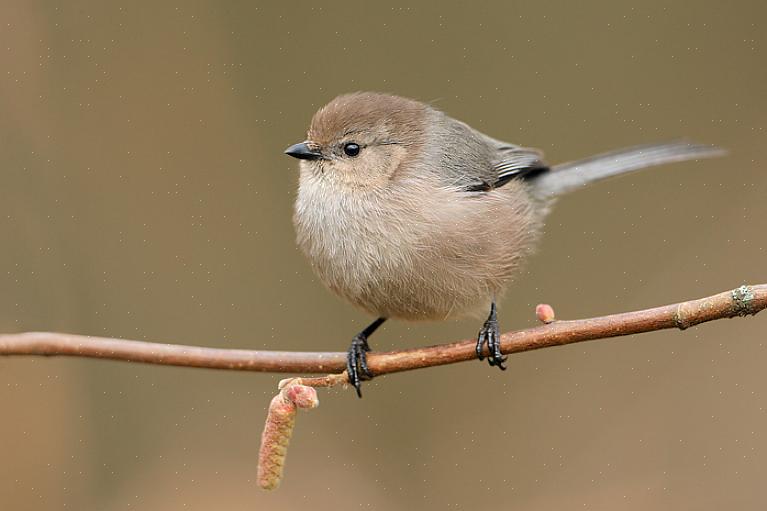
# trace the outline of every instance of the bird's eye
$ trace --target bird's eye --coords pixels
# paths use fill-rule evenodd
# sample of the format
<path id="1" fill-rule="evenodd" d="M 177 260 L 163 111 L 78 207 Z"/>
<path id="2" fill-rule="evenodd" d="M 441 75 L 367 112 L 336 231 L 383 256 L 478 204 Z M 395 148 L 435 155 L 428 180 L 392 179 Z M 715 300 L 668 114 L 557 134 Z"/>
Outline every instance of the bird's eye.
<path id="1" fill-rule="evenodd" d="M 343 148 L 344 152 L 347 156 L 354 157 L 358 155 L 360 151 L 360 146 L 355 143 L 352 142 L 345 144 Z"/>

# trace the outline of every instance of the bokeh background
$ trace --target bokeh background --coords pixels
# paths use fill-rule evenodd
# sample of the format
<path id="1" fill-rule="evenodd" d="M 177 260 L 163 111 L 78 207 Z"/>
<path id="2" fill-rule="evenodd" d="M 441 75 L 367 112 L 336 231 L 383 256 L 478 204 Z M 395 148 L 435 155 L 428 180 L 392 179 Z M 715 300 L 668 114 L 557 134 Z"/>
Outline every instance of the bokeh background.
<path id="1" fill-rule="evenodd" d="M 341 351 L 370 318 L 335 298 L 318 283 L 295 246 L 291 217 L 297 181 L 296 162 L 281 153 L 286 146 L 301 140 L 313 111 L 340 92 L 377 89 L 423 99 L 493 136 L 544 150 L 553 163 L 623 146 L 685 136 L 731 150 L 725 159 L 673 165 L 602 183 L 559 201 L 538 254 L 500 305 L 503 330 L 532 326 L 536 302 L 553 303 L 560 318 L 576 318 L 654 306 L 767 280 L 767 58 L 764 2 L 652 2 L 483 2 L 410 5 L 291 2 L 1 2 L 0 21 L 0 332 L 47 330 L 223 347 Z M 283 484 L 277 492 L 263 493 L 255 485 L 258 443 L 265 412 L 280 375 L 173 368 L 81 359 L 0 358 L 0 508 L 9 510 L 399 509 L 763 509 L 767 451 L 767 316 L 710 323 L 682 333 L 670 331 L 515 355 L 505 373 L 471 362 L 381 378 L 366 385 L 362 401 L 346 390 L 321 391 L 321 409 L 300 416 Z M 480 325 L 467 320 L 434 324 L 388 323 L 373 339 L 374 349 L 392 349 L 472 337 Z"/>

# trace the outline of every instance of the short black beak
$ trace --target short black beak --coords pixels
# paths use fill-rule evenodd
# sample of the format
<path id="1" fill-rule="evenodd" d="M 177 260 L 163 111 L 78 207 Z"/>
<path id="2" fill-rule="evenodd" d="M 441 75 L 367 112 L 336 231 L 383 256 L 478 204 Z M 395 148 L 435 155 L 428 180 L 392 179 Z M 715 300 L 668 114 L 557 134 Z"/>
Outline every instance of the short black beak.
<path id="1" fill-rule="evenodd" d="M 314 160 L 322 158 L 322 154 L 318 151 L 314 151 L 310 149 L 306 142 L 295 144 L 287 148 L 284 152 L 286 154 L 299 159 Z"/>

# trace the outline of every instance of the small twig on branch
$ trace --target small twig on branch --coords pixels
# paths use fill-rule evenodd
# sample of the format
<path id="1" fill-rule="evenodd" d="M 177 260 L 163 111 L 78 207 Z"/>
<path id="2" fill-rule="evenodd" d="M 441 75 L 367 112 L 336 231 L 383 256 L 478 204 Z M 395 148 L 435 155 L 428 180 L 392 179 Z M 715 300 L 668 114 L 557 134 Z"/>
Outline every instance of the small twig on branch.
<path id="1" fill-rule="evenodd" d="M 9 355 L 76 356 L 178 366 L 283 373 L 341 373 L 345 368 L 347 354 L 340 352 L 295 352 L 208 348 L 58 333 L 25 333 L 0 335 L 0 356 Z M 750 285 L 704 298 L 638 311 L 572 321 L 557 321 L 533 328 L 502 334 L 501 350 L 505 355 L 542 348 L 672 328 L 685 329 L 707 321 L 755 314 L 767 307 L 767 284 Z M 373 374 L 380 375 L 476 359 L 474 339 L 446 344 L 391 352 L 373 352 L 368 355 L 368 365 Z M 338 384 L 338 377 L 304 378 L 305 385 L 326 386 Z"/>

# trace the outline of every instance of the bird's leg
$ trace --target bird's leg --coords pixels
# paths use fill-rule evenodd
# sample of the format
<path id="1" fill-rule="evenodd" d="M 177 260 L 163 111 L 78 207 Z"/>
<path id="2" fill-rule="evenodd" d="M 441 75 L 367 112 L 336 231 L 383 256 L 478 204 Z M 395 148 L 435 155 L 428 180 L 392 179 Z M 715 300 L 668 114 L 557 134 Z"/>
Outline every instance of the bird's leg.
<path id="1" fill-rule="evenodd" d="M 380 317 L 355 336 L 347 353 L 347 370 L 349 382 L 355 387 L 358 397 L 361 397 L 361 383 L 363 379 L 371 379 L 373 376 L 367 365 L 366 354 L 370 349 L 368 342 L 368 337 L 382 324 L 386 321 L 386 318 Z"/>
<path id="2" fill-rule="evenodd" d="M 504 364 L 508 358 L 501 353 L 499 328 L 497 318 L 497 312 L 495 300 L 493 300 L 489 315 L 478 335 L 476 347 L 476 351 L 477 357 L 480 361 L 484 360 L 483 349 L 486 343 L 489 353 L 488 360 L 490 366 L 497 366 L 502 370 L 506 370 Z"/>

